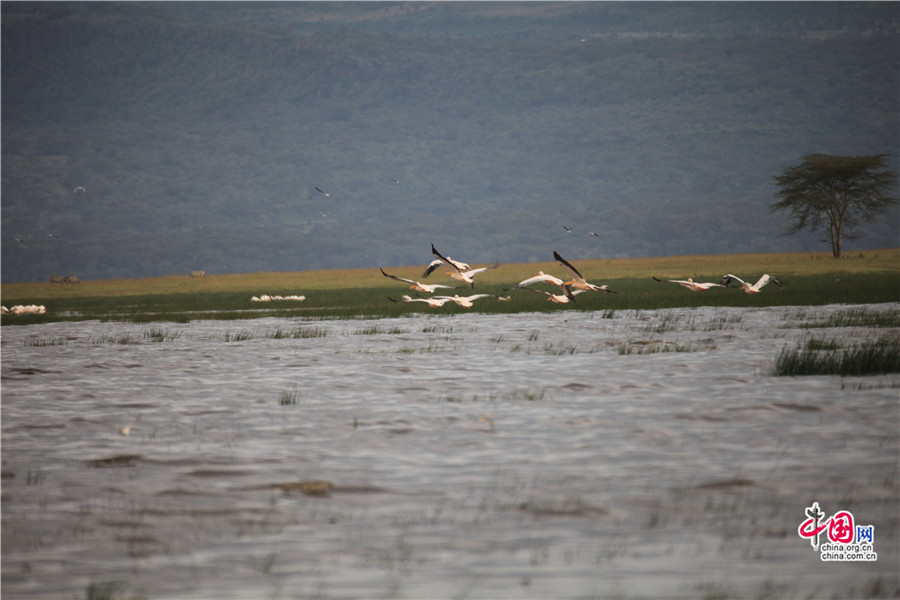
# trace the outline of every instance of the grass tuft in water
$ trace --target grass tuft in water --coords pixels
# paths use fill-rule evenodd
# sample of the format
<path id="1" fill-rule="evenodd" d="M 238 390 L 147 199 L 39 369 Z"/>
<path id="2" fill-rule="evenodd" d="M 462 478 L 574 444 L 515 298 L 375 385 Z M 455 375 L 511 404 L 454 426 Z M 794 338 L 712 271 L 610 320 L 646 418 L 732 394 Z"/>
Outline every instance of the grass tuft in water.
<path id="1" fill-rule="evenodd" d="M 279 329 L 267 333 L 266 337 L 270 339 L 300 339 L 319 338 L 326 337 L 328 333 L 326 329 L 315 327 L 309 328 L 298 328 L 292 331 L 286 331 Z"/>
<path id="2" fill-rule="evenodd" d="M 120 344 L 124 345 L 137 343 L 137 341 L 128 334 L 123 334 L 116 336 L 102 336 L 94 338 L 88 338 L 86 341 L 87 344 L 97 345 L 106 344 Z"/>
<path id="3" fill-rule="evenodd" d="M 152 342 L 167 342 L 177 340 L 180 336 L 180 332 L 168 332 L 164 330 L 155 328 L 151 328 L 150 330 L 144 332 L 144 338 Z"/>
<path id="4" fill-rule="evenodd" d="M 862 307 L 844 310 L 833 313 L 818 321 L 811 321 L 800 324 L 792 324 L 791 327 L 806 328 L 831 328 L 852 327 L 875 328 L 900 328 L 900 309 L 879 310 Z M 804 320 L 808 319 L 806 310 L 802 310 L 798 312 L 787 314 L 784 319 Z"/>
<path id="5" fill-rule="evenodd" d="M 253 337 L 251 331 L 239 331 L 235 332 L 227 331 L 224 336 L 224 340 L 226 343 L 231 342 L 239 342 L 248 340 Z"/>
<path id="6" fill-rule="evenodd" d="M 487 402 L 508 401 L 526 401 L 530 402 L 544 400 L 546 396 L 546 388 L 541 388 L 537 389 L 531 388 L 522 388 L 500 393 L 491 392 L 487 395 L 483 395 L 475 394 L 471 396 L 458 395 L 452 396 L 444 396 L 438 399 L 438 402 L 445 403 Z"/>
<path id="7" fill-rule="evenodd" d="M 852 376 L 893 373 L 900 372 L 900 335 L 894 333 L 881 336 L 876 339 L 841 349 L 835 344 L 827 344 L 817 340 L 808 340 L 796 349 L 783 349 L 777 357 L 772 374 L 776 376 L 829 375 Z"/>
<path id="8" fill-rule="evenodd" d="M 293 405 L 297 405 L 301 399 L 301 395 L 299 390 L 295 389 L 294 390 L 281 392 L 279 401 L 279 405 L 284 406 Z"/>
<path id="9" fill-rule="evenodd" d="M 41 338 L 32 340 L 26 340 L 24 343 L 25 346 L 37 347 L 60 346 L 68 345 L 69 341 L 68 339 L 61 337 L 56 338 L 46 339 Z"/>
<path id="10" fill-rule="evenodd" d="M 393 335 L 407 333 L 398 327 L 394 327 L 387 329 L 383 329 L 375 325 L 354 331 L 354 335 L 370 335 L 391 334 Z"/>

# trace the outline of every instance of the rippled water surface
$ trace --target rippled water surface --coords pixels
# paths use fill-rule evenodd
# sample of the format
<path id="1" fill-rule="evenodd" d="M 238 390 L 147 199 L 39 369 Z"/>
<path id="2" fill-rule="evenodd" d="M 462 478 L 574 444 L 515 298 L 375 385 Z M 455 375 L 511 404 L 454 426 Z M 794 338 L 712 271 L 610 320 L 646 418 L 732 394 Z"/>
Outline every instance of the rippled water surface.
<path id="1" fill-rule="evenodd" d="M 722 308 L 500 315 L 465 314 L 376 320 L 310 321 L 280 319 L 144 324 L 84 322 L 2 328 L 2 581 L 4 598 L 81 598 L 90 585 L 114 591 L 117 597 L 182 598 L 408 597 L 505 598 L 677 596 L 830 597 L 894 595 L 898 591 L 898 448 L 900 376 L 776 378 L 769 375 L 778 352 L 808 338 L 862 341 L 880 333 L 870 328 L 802 328 L 853 306 L 747 309 Z M 829 515 L 843 509 L 875 528 L 876 563 L 825 563 L 796 532 L 813 500 Z M 868 311 L 897 310 L 897 305 L 871 305 Z"/>

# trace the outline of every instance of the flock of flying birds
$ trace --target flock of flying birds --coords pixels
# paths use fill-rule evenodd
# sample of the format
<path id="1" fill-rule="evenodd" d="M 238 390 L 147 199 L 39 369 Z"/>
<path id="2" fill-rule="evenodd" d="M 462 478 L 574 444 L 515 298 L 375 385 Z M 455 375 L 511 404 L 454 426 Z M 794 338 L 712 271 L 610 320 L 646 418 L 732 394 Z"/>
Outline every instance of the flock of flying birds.
<path id="1" fill-rule="evenodd" d="M 571 275 L 568 281 L 540 271 L 535 275 L 517 283 L 512 289 L 522 289 L 547 296 L 548 301 L 559 304 L 565 304 L 576 300 L 575 296 L 588 291 L 611 293 L 617 293 L 606 285 L 598 285 L 587 282 L 578 270 L 554 249 L 553 256 Z M 425 269 L 421 279 L 426 278 L 436 270 L 445 266 L 451 269 L 445 273 L 457 281 L 473 287 L 475 276 L 488 270 L 498 268 L 498 264 L 486 267 L 473 268 L 468 264 L 443 255 L 432 245 L 431 249 L 435 258 Z M 718 283 L 708 282 L 694 282 L 692 278 L 684 280 L 663 280 L 653 277 L 658 282 L 678 284 L 694 292 L 704 291 L 717 287 L 726 288 L 734 281 L 747 294 L 759 293 L 764 285 L 771 282 L 782 288 L 782 283 L 770 275 L 764 274 L 755 284 L 751 285 L 733 274 L 725 274 Z M 502 301 L 510 301 L 510 296 L 501 296 L 494 294 L 476 294 L 467 296 L 453 295 L 434 295 L 423 297 L 401 296 L 400 300 L 389 297 L 392 302 L 421 302 L 433 307 L 440 307 L 449 302 L 453 302 L 462 307 L 471 308 L 475 301 L 485 298 L 496 298 Z M 441 284 L 425 284 L 418 281 L 392 275 L 381 269 L 381 273 L 386 277 L 409 285 L 409 289 L 422 294 L 433 294 L 440 289 L 457 289 L 453 286 Z M 547 284 L 559 289 L 559 293 L 533 287 L 539 284 Z"/>

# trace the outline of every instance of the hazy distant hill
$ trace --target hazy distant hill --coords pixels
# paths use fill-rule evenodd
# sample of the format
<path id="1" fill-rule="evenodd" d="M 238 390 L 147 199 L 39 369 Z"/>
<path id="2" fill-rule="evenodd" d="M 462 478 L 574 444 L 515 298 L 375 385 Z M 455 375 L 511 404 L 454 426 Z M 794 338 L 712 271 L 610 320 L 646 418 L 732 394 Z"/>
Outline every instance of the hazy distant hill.
<path id="1" fill-rule="evenodd" d="M 786 238 L 767 206 L 773 201 L 771 176 L 806 153 L 865 154 L 889 152 L 900 171 L 900 12 L 896 3 L 126 3 L 2 3 L 2 280 L 42 280 L 54 273 L 93 277 L 141 277 L 203 269 L 214 273 L 427 263 L 431 241 L 448 254 L 472 262 L 547 260 L 554 247 L 572 258 L 823 249 L 814 235 Z M 896 211 L 850 248 L 897 245 L 900 219 Z"/>

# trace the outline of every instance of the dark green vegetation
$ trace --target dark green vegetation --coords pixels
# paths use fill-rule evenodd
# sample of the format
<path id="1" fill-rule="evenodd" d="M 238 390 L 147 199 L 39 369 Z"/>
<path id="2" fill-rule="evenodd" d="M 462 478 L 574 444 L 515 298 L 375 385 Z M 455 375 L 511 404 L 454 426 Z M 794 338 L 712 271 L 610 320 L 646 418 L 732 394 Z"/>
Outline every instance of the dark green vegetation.
<path id="1" fill-rule="evenodd" d="M 890 153 L 889 163 L 896 171 L 899 158 L 900 59 L 896 3 L 226 3 L 2 3 L 2 281 L 45 281 L 53 274 L 88 279 L 186 274 L 196 268 L 213 274 L 417 264 L 430 258 L 430 242 L 455 258 L 482 263 L 544 260 L 554 247 L 570 258 L 732 253 L 820 248 L 816 236 L 780 237 L 784 222 L 765 211 L 773 196 L 772 175 L 812 151 L 851 155 Z M 859 243 L 875 248 L 896 244 L 898 217 L 892 210 Z M 238 311 L 243 298 L 221 297 L 203 305 Z"/>
<path id="2" fill-rule="evenodd" d="M 810 338 L 801 346 L 795 349 L 784 348 L 776 360 L 773 374 L 785 376 L 808 375 L 831 375 L 850 376 L 893 373 L 900 372 L 900 336 L 896 333 L 884 334 L 873 340 L 845 346 L 835 341 L 824 341 Z"/>
<path id="3" fill-rule="evenodd" d="M 847 342 L 844 335 L 837 339 L 829 339 L 818 336 L 810 336 L 795 348 L 784 348 L 776 359 L 772 374 L 783 376 L 810 375 L 835 375 L 846 376 L 880 374 L 900 372 L 900 310 L 876 311 L 863 307 L 845 310 L 831 314 L 827 319 L 803 323 L 799 326 L 812 329 L 825 328 L 868 328 L 886 331 L 875 338 L 858 342 Z M 804 319 L 804 314 L 793 315 L 792 319 Z"/>
<path id="4" fill-rule="evenodd" d="M 510 301 L 482 300 L 469 310 L 450 303 L 441 308 L 430 308 L 420 303 L 393 303 L 387 299 L 398 295 L 397 286 L 386 284 L 370 287 L 320 290 L 301 303 L 273 303 L 263 307 L 250 301 L 247 292 L 222 292 L 114 297 L 59 297 L 35 298 L 34 303 L 47 305 L 48 313 L 43 315 L 2 315 L 2 325 L 90 319 L 137 322 L 173 321 L 184 322 L 201 319 L 244 319 L 266 317 L 278 317 L 312 319 L 325 318 L 377 318 L 419 314 L 551 312 L 565 310 L 611 311 L 630 309 L 651 309 L 698 306 L 733 306 L 756 307 L 792 305 L 816 305 L 837 303 L 858 304 L 900 301 L 900 276 L 890 271 L 857 274 L 792 276 L 782 289 L 769 285 L 760 294 L 748 295 L 735 288 L 695 293 L 674 285 L 664 285 L 649 279 L 621 278 L 605 280 L 617 294 L 589 292 L 578 296 L 577 302 L 564 305 L 553 304 L 540 295 L 521 290 L 509 291 L 509 283 L 496 283 L 477 286 L 476 293 L 491 293 L 510 297 Z M 318 335 L 313 331 L 273 332 L 273 336 L 308 337 Z M 473 292 L 461 289 L 453 291 L 465 296 Z M 292 293 L 297 290 L 275 290 L 274 293 Z"/>

